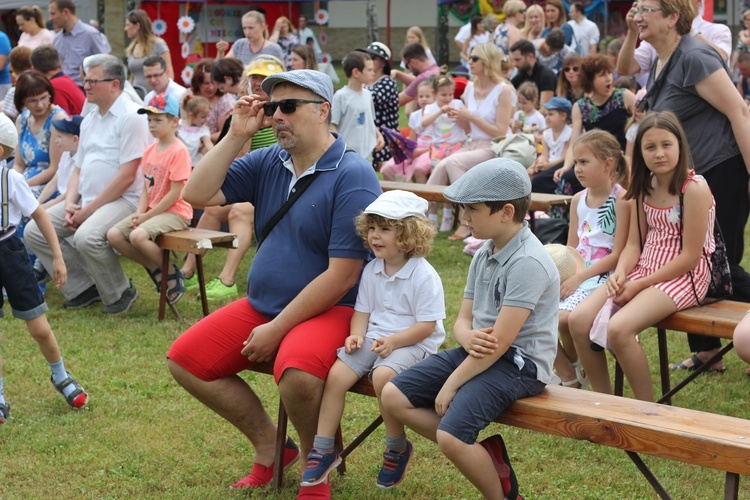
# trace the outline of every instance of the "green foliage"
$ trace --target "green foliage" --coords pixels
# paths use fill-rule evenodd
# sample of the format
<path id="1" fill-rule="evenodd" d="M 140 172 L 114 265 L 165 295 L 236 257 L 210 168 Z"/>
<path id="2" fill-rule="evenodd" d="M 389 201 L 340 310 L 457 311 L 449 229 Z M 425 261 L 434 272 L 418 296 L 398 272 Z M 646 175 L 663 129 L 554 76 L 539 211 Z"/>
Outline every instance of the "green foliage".
<path id="1" fill-rule="evenodd" d="M 156 321 L 158 297 L 146 273 L 138 265 L 123 259 L 123 265 L 142 296 L 126 316 L 104 317 L 100 304 L 78 311 L 62 310 L 63 295 L 50 289 L 46 294 L 50 307 L 48 317 L 60 344 L 68 368 L 91 394 L 89 408 L 73 412 L 51 386 L 47 366 L 22 322 L 11 317 L 8 305 L 2 323 L 2 351 L 6 398 L 13 406 L 10 420 L 0 427 L 0 496 L 4 499 L 51 498 L 254 498 L 295 499 L 301 473 L 297 467 L 286 474 L 284 488 L 277 494 L 268 489 L 254 492 L 230 491 L 228 486 L 249 472 L 253 459 L 253 447 L 232 427 L 187 394 L 172 379 L 165 365 L 165 355 L 173 339 L 201 317 L 196 292 L 188 293 L 177 306 L 184 318 L 180 323 L 170 316 L 163 322 Z M 525 498 L 544 499 L 655 498 L 654 492 L 622 451 L 493 424 L 481 436 L 503 433 Z M 381 427 L 348 458 L 346 476 L 332 475 L 333 496 L 344 499 L 381 498 L 477 498 L 476 491 L 447 460 L 436 445 L 409 432 L 416 451 L 406 481 L 392 492 L 375 489 L 375 480 L 382 458 L 384 431 Z M 749 418 L 748 382 L 743 365 L 733 353 L 726 358 L 727 374 L 704 376 L 674 398 L 675 405 Z M 723 487 L 724 473 L 650 457 L 643 457 L 674 498 L 717 498 Z M 441 274 L 446 292 L 449 332 L 459 309 L 470 258 L 461 253 L 462 244 L 449 242 L 441 234 L 429 258 Z M 378 410 L 375 399 L 349 394 L 344 419 L 344 439 L 348 442 L 376 417 Z M 278 397 L 271 377 L 254 373 L 243 373 L 275 418 Z M 217 275 L 225 258 L 224 250 L 210 251 L 204 259 L 207 279 Z M 653 331 L 641 335 L 656 386 L 656 337 Z M 669 339 L 673 359 L 683 359 L 688 353 L 684 333 L 671 333 Z M 243 274 L 251 263 L 252 248 L 241 267 Z M 238 289 L 245 290 L 245 277 L 239 276 Z M 450 336 L 445 346 L 456 345 Z M 740 489 L 747 496 L 747 484 Z"/>

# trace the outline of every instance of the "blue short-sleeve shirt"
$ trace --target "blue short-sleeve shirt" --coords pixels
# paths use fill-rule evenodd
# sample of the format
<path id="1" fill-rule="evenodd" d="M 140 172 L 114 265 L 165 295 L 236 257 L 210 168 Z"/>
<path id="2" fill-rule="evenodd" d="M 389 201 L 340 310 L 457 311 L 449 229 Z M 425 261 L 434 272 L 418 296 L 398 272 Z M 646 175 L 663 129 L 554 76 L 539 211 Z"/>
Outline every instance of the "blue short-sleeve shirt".
<path id="1" fill-rule="evenodd" d="M 370 164 L 354 152 L 346 152 L 345 142 L 338 135 L 336 140 L 317 162 L 315 170 L 321 172 L 309 187 L 272 230 L 258 251 L 248 274 L 247 297 L 254 309 L 271 318 L 279 314 L 307 285 L 328 268 L 330 258 L 368 259 L 369 253 L 354 228 L 354 218 L 382 193 L 379 182 Z M 221 189 L 227 204 L 249 202 L 255 206 L 255 235 L 262 234 L 264 227 L 287 199 L 293 175 L 284 165 L 291 155 L 276 145 L 251 152 L 232 163 Z M 357 285 L 338 304 L 353 307 L 356 299 Z"/>
<path id="2" fill-rule="evenodd" d="M 11 49 L 11 44 L 8 36 L 4 32 L 0 31 L 0 55 L 9 56 Z M 0 85 L 4 84 L 8 84 L 12 83 L 9 63 L 9 59 L 1 69 L 0 67 Z"/>

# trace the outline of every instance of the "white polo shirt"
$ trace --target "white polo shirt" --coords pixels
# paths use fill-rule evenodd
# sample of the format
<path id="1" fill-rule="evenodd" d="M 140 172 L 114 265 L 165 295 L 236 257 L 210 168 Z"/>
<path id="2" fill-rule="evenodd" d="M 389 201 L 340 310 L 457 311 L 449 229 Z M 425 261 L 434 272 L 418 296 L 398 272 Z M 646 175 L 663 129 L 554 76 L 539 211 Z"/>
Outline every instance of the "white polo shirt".
<path id="1" fill-rule="evenodd" d="M 74 161 L 80 170 L 79 191 L 83 207 L 99 195 L 120 170 L 121 165 L 142 157 L 143 151 L 153 140 L 148 128 L 147 116 L 136 112 L 142 107 L 138 105 L 122 93 L 103 117 L 97 109 L 85 116 L 81 123 L 79 145 Z M 139 169 L 135 181 L 122 196 L 136 206 L 142 190 L 143 179 Z"/>
<path id="2" fill-rule="evenodd" d="M 366 265 L 363 271 L 358 291 L 355 307 L 355 311 L 370 314 L 366 337 L 373 339 L 389 336 L 404 330 L 419 322 L 436 321 L 436 326 L 431 336 L 417 344 L 430 354 L 435 354 L 445 338 L 445 332 L 442 321 L 445 317 L 445 307 L 442 283 L 435 269 L 423 258 L 411 258 L 397 273 L 390 277 L 386 275 L 383 259 L 377 258 Z"/>

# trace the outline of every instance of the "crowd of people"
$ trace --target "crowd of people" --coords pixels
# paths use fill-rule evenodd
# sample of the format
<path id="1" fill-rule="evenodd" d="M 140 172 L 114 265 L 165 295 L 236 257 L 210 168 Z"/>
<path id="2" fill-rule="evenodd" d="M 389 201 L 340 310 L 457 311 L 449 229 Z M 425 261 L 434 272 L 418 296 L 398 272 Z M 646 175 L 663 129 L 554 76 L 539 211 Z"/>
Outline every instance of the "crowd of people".
<path id="1" fill-rule="evenodd" d="M 734 300 L 750 302 L 750 275 L 740 266 L 750 205 L 748 186 L 750 167 L 750 27 L 741 32 L 733 52 L 729 28 L 703 20 L 699 0 L 640 0 L 627 12 L 627 35 L 604 46 L 583 4 L 547 0 L 544 6 L 508 0 L 501 15 L 475 16 L 454 37 L 462 64 L 451 72 L 438 66 L 420 27 L 409 28 L 397 69 L 391 47 L 377 41 L 348 53 L 341 62 L 347 82 L 335 92 L 330 76 L 317 70 L 320 46 L 302 16 L 297 29 L 286 16 L 276 19 L 270 32 L 264 13 L 253 9 L 241 17 L 244 38 L 217 44 L 218 57 L 197 62 L 188 87 L 176 83 L 168 45 L 154 34 L 147 12 L 129 11 L 123 26 L 130 43 L 123 60 L 111 54 L 106 36 L 77 18 L 73 0 L 50 0 L 50 32 L 38 7 L 20 7 L 15 20 L 23 34 L 14 48 L 0 31 L 0 160 L 9 162 L 3 171 L 1 250 L 14 257 L 0 261 L 0 279 L 15 317 L 25 320 L 50 367 L 52 383 L 73 409 L 85 406 L 89 394 L 67 371 L 45 314 L 44 283 L 50 279 L 65 297 L 65 309 L 81 309 L 101 301 L 103 314 L 127 314 L 140 295 L 123 270 L 118 253 L 142 265 L 158 291 L 164 280 L 171 304 L 197 285 L 194 256 L 162 273 L 158 235 L 192 226 L 217 230 L 225 222 L 238 238 L 219 275 L 206 286 L 209 299 L 236 299 L 180 334 L 169 350 L 167 364 L 173 377 L 184 389 L 243 433 L 254 447 L 252 470 L 231 488 L 260 488 L 272 481 L 276 427 L 250 384 L 238 374 L 256 363 L 271 362 L 281 398 L 301 442 L 286 438 L 284 469 L 303 459 L 299 498 L 330 498 L 329 472 L 341 461 L 333 442 L 347 390 L 363 376 L 371 377 L 386 426 L 384 462 L 376 485 L 387 490 L 402 482 L 414 451 L 406 427 L 432 440 L 485 498 L 518 498 L 518 484 L 500 435 L 477 442 L 478 434 L 516 399 L 533 395 L 551 383 L 612 393 L 605 348 L 615 354 L 637 399 L 654 400 L 648 361 L 636 335 L 674 312 L 701 304 L 714 284 L 709 261 L 724 238 Z M 531 192 L 572 195 L 567 242 L 586 264 L 565 281 L 526 220 Z M 440 275 L 425 258 L 439 232 L 454 240 L 475 239 L 475 251 L 453 335 L 459 347 L 443 351 L 445 307 Z M 406 191 L 381 192 L 380 177 L 443 186 L 447 205 L 430 204 Z M 689 334 L 690 358 L 672 364 L 671 369 L 692 371 L 711 360 L 722 346 L 718 339 Z M 497 157 L 496 142 L 516 134 L 528 135 L 540 152 L 530 161 Z M 257 247 L 244 298 L 234 282 L 254 237 Z M 739 324 L 735 341 L 738 354 L 750 363 L 750 319 Z M 10 415 L 0 372 L 0 425 Z M 464 208 L 457 231 L 453 203 Z M 401 115 L 408 115 L 408 130 L 398 130 Z M 725 371 L 723 360 L 713 361 L 710 370 Z"/>

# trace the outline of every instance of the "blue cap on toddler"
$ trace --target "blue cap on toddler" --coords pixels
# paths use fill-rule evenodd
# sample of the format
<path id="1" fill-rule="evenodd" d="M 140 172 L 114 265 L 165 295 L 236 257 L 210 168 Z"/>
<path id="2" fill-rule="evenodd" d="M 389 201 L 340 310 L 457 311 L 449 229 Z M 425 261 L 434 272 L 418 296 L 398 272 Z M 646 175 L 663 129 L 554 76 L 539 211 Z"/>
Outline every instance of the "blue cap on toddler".
<path id="1" fill-rule="evenodd" d="M 51 125 L 60 132 L 78 136 L 80 135 L 80 125 L 84 117 L 80 115 L 75 115 L 69 118 L 53 120 Z"/>

